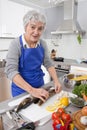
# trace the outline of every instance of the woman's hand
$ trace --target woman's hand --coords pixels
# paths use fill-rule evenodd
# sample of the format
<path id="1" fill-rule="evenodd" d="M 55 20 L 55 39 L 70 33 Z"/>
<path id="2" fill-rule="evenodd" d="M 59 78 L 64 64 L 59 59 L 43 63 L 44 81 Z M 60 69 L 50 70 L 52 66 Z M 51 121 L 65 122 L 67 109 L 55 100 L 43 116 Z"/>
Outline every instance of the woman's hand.
<path id="1" fill-rule="evenodd" d="M 55 87 L 55 92 L 58 93 L 61 91 L 62 87 L 60 83 L 61 82 L 56 82 L 54 83 Z"/>
<path id="2" fill-rule="evenodd" d="M 32 90 L 30 94 L 35 97 L 39 98 L 44 102 L 48 99 L 49 95 L 49 92 L 42 88 L 33 88 L 32 86 Z"/>

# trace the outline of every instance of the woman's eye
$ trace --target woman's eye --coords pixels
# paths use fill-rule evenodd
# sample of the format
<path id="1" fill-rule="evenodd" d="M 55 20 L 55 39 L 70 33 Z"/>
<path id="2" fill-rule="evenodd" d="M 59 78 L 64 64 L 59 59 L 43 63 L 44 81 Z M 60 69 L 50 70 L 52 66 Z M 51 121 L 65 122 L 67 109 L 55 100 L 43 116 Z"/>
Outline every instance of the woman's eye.
<path id="1" fill-rule="evenodd" d="M 31 26 L 31 29 L 35 29 L 35 27 L 33 26 Z"/>
<path id="2" fill-rule="evenodd" d="M 40 31 L 44 30 L 43 29 L 43 27 L 41 27 L 37 29 Z"/>

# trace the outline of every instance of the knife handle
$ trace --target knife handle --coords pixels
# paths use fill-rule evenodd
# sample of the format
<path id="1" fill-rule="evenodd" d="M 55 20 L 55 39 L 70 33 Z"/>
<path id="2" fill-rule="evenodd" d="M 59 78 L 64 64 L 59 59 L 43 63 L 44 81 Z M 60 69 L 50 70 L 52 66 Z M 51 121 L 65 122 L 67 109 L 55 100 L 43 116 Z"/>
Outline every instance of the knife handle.
<path id="1" fill-rule="evenodd" d="M 22 109 L 24 109 L 31 105 L 33 102 L 32 101 L 28 103 L 23 106 Z"/>
<path id="2" fill-rule="evenodd" d="M 22 129 L 31 130 L 35 130 L 35 126 L 33 122 L 31 122 L 15 130 L 24 130 Z"/>

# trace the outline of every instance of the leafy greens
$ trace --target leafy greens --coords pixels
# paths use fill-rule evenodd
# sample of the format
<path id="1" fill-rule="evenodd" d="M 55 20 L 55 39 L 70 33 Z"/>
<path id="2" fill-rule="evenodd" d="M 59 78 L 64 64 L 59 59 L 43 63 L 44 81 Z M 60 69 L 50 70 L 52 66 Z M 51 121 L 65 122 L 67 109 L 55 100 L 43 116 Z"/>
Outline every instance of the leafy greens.
<path id="1" fill-rule="evenodd" d="M 75 85 L 73 91 L 72 89 L 72 93 L 76 94 L 78 97 L 82 97 L 82 94 L 85 94 L 87 97 L 87 84 L 82 84 L 78 85 Z"/>

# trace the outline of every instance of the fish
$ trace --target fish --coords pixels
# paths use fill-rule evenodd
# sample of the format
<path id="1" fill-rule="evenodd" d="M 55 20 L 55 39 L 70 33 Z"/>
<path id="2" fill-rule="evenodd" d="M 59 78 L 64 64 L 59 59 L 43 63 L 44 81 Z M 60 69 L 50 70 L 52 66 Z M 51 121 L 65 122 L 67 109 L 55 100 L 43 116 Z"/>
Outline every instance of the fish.
<path id="1" fill-rule="evenodd" d="M 27 108 L 29 106 L 33 103 L 34 103 L 36 104 L 39 100 L 39 98 L 32 97 L 28 97 L 24 99 L 17 107 L 16 111 L 17 113 L 21 110 Z"/>
<path id="2" fill-rule="evenodd" d="M 49 96 L 47 100 L 46 101 L 51 97 L 55 95 L 56 94 L 55 89 L 56 88 L 51 87 L 53 88 L 51 88 L 48 90 L 49 94 Z M 38 105 L 40 106 L 44 103 L 41 99 L 38 101 Z"/>
<path id="3" fill-rule="evenodd" d="M 21 110 L 26 108 L 32 104 L 32 103 L 37 104 L 40 106 L 41 105 L 44 103 L 41 99 L 31 96 L 30 96 L 26 98 L 17 106 L 16 113 L 17 111 L 17 113 Z M 49 98 L 55 94 L 55 91 L 52 86 L 47 86 L 49 87 L 43 88 L 49 92 Z M 44 99 L 46 98 L 44 97 L 43 97 Z"/>

